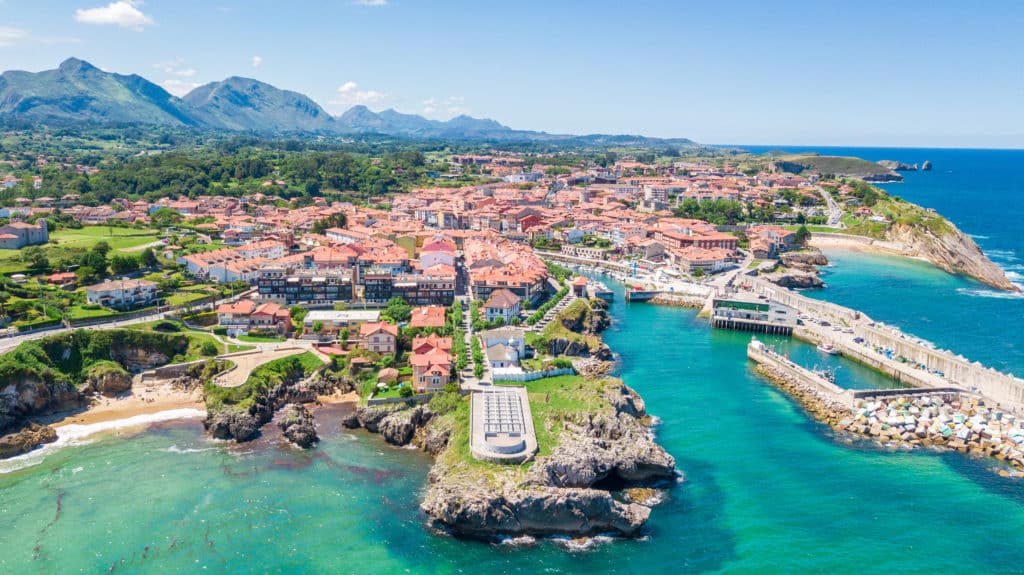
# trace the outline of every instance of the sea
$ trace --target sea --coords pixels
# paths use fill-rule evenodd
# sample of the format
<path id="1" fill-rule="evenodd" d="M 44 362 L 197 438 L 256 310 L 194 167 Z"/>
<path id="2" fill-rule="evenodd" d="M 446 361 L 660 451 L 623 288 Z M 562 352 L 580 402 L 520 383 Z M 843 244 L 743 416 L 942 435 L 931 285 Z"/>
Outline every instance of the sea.
<path id="1" fill-rule="evenodd" d="M 744 354 L 749 334 L 712 330 L 691 310 L 625 303 L 621 285 L 611 284 L 616 294 L 607 342 L 620 355 L 620 376 L 645 397 L 658 440 L 675 458 L 683 479 L 665 493 L 641 539 L 463 541 L 426 528 L 419 506 L 431 460 L 419 451 L 389 447 L 378 436 L 341 429 L 342 406 L 324 407 L 317 415 L 323 441 L 314 451 L 301 451 L 285 444 L 272 426 L 254 443 L 236 445 L 205 438 L 198 417 L 112 428 L 62 447 L 0 464 L 0 574 L 127 573 L 406 573 L 410 574 L 587 573 L 1018 573 L 1024 570 L 1024 483 L 992 473 L 992 463 L 947 453 L 892 450 L 835 435 L 754 373 Z M 1001 370 L 1024 374 L 1024 299 L 945 273 L 919 261 L 830 251 L 825 289 L 806 293 L 861 309 L 873 317 Z M 940 211 L 968 233 L 1010 274 L 1023 273 L 1024 237 L 1018 222 L 1024 211 L 1024 151 L 815 148 L 821 152 L 916 163 L 931 159 L 934 170 L 907 174 L 905 183 L 886 185 L 890 192 Z M 770 341 L 802 364 L 836 368 L 839 384 L 849 388 L 892 385 L 879 375 L 800 343 L 772 337 Z"/>

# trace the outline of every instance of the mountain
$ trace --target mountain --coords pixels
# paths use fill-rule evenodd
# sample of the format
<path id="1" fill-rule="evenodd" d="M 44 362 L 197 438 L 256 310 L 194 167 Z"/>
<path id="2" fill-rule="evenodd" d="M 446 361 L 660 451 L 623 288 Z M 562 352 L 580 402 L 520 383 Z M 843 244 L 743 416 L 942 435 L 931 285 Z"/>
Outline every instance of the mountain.
<path id="1" fill-rule="evenodd" d="M 433 120 L 391 109 L 376 113 L 363 106 L 354 106 L 339 117 L 333 117 L 309 97 L 249 78 L 233 77 L 201 86 L 179 99 L 159 86 L 137 75 L 123 75 L 106 72 L 80 59 L 70 57 L 56 69 L 35 73 L 11 70 L 0 75 L 0 121 L 11 119 L 43 124 L 89 123 L 100 124 L 145 124 L 194 127 L 206 129 L 268 133 L 296 132 L 348 134 L 376 134 L 414 138 L 461 139 L 491 141 L 545 142 L 590 145 L 663 145 L 688 146 L 694 143 L 686 139 L 662 139 L 623 135 L 560 135 L 512 129 L 493 120 L 461 115 L 446 121 Z"/>
<path id="2" fill-rule="evenodd" d="M 34 73 L 19 71 L 9 71 L 0 75 L 0 115 L 47 123 L 87 122 L 136 123 L 193 126 L 198 124 L 184 103 L 159 86 L 137 75 L 122 75 L 105 72 L 82 60 L 71 58 L 62 63 L 57 69 Z"/>
<path id="3" fill-rule="evenodd" d="M 261 132 L 298 131 L 314 132 L 331 131 L 334 127 L 334 119 L 311 99 L 299 93 L 280 89 L 268 84 L 248 78 L 232 77 L 220 82 L 214 82 L 198 87 L 183 97 L 183 101 L 192 108 L 193 115 L 204 126 L 230 130 L 248 130 Z"/>

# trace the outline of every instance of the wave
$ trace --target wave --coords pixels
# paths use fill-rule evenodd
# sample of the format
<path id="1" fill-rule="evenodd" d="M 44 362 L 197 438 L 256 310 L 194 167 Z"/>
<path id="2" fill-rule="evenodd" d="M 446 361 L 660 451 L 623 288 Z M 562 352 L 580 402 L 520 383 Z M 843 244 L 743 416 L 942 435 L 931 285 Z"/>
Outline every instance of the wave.
<path id="1" fill-rule="evenodd" d="M 1019 261 L 1020 258 L 1014 250 L 1004 249 L 989 249 L 987 250 L 983 250 L 986 256 L 993 260 L 1012 261 Z"/>
<path id="2" fill-rule="evenodd" d="M 607 544 L 615 541 L 616 537 L 612 535 L 595 535 L 590 537 L 574 538 L 566 536 L 551 536 L 551 540 L 570 551 L 579 552 L 590 550 L 600 545 Z"/>
<path id="3" fill-rule="evenodd" d="M 991 239 L 990 236 L 974 234 L 967 234 L 970 238 L 975 239 Z"/>
<path id="4" fill-rule="evenodd" d="M 87 424 L 70 424 L 56 428 L 57 440 L 33 451 L 0 461 L 0 474 L 10 473 L 22 469 L 39 464 L 49 455 L 65 447 L 85 445 L 92 442 L 87 438 L 103 432 L 144 426 L 155 423 L 167 421 L 202 417 L 206 415 L 205 411 L 188 408 L 183 408 L 148 414 L 137 415 L 123 419 Z"/>
<path id="5" fill-rule="evenodd" d="M 216 447 L 196 448 L 180 448 L 176 445 L 172 445 L 169 447 L 158 450 L 169 453 L 186 454 L 203 452 L 217 449 Z"/>
<path id="6" fill-rule="evenodd" d="M 535 544 L 536 540 L 534 537 L 527 535 L 513 537 L 509 536 L 499 537 L 497 540 L 500 545 L 513 546 L 527 546 Z"/>
<path id="7" fill-rule="evenodd" d="M 997 299 L 1020 299 L 1024 298 L 1024 293 L 1018 292 L 999 291 L 995 290 L 979 288 L 958 288 L 956 291 L 961 294 L 973 297 L 981 297 Z"/>

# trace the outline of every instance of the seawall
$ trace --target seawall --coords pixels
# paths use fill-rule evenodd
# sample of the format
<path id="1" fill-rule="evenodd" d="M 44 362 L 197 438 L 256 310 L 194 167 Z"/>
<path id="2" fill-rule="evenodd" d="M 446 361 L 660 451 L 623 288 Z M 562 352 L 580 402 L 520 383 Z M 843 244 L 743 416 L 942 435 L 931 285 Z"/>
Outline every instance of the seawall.
<path id="1" fill-rule="evenodd" d="M 809 325 L 798 331 L 815 336 L 834 345 L 845 355 L 887 373 L 902 382 L 925 387 L 956 386 L 982 395 L 1019 414 L 1024 414 L 1024 380 L 994 370 L 945 350 L 934 349 L 917 340 L 892 328 L 880 326 L 869 317 L 861 312 L 832 303 L 809 298 L 756 277 L 747 277 L 742 280 L 755 292 L 797 309 L 804 314 L 852 329 L 854 334 L 843 334 Z M 877 348 L 892 350 L 892 358 L 904 357 L 907 363 L 897 361 L 875 352 Z M 852 343 L 855 337 L 863 338 L 863 344 Z M 928 369 L 917 369 L 914 364 L 924 365 Z M 942 376 L 934 375 L 934 371 L 942 372 Z"/>

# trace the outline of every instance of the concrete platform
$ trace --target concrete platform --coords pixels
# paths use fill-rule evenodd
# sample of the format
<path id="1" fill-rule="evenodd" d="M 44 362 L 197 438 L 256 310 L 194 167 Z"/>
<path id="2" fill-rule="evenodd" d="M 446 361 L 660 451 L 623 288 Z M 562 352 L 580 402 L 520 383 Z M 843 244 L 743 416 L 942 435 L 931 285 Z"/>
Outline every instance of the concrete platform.
<path id="1" fill-rule="evenodd" d="M 471 398 L 471 429 L 470 446 L 471 454 L 477 459 L 497 463 L 520 463 L 529 459 L 537 452 L 538 446 L 529 403 L 527 388 L 520 386 L 496 386 L 493 388 L 474 392 Z"/>

